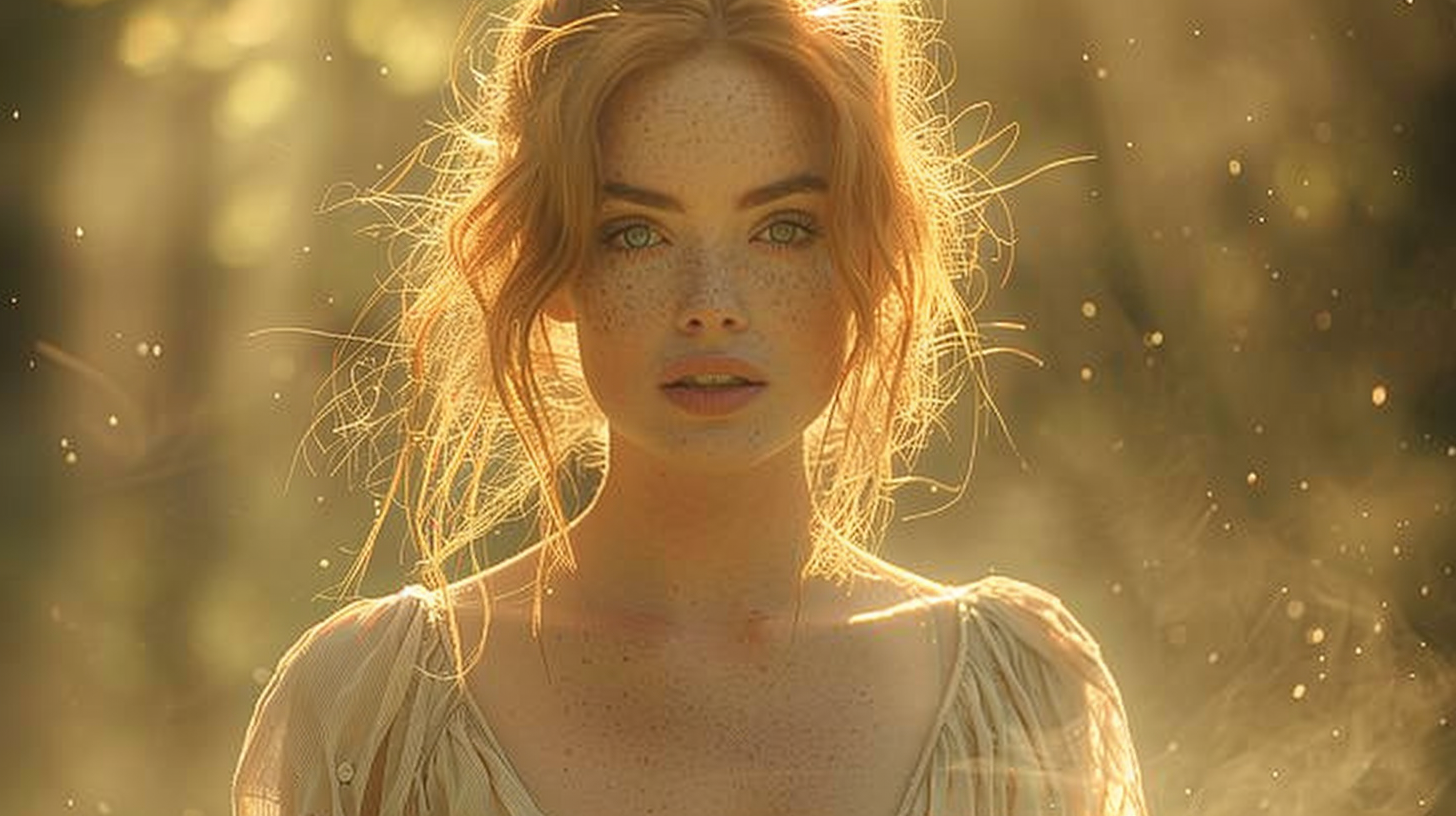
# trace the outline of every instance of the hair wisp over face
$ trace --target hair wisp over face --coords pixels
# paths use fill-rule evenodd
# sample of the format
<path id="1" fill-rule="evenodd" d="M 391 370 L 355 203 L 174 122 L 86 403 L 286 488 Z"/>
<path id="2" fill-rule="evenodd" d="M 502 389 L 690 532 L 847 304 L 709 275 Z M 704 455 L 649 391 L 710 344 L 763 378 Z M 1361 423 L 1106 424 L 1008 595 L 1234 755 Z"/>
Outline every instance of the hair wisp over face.
<path id="1" fill-rule="evenodd" d="M 535 0 L 519 5 L 506 21 L 476 19 L 461 41 L 456 123 L 417 152 L 415 162 L 435 175 L 428 196 L 404 198 L 387 185 L 369 198 L 404 214 L 402 232 L 411 249 L 397 273 L 402 301 L 397 341 L 381 364 L 343 357 L 336 366 L 337 397 L 326 407 L 346 456 L 385 432 L 398 434 L 383 486 L 383 508 L 342 590 L 353 591 L 390 510 L 404 510 L 421 580 L 438 591 L 452 578 L 450 563 L 479 567 L 474 545 L 503 523 L 533 516 L 546 549 L 541 576 L 574 564 L 566 529 L 572 472 L 602 466 L 607 427 L 582 378 L 573 327 L 544 315 L 546 301 L 589 259 L 600 192 L 598 122 L 617 89 L 635 76 L 709 47 L 733 48 L 766 64 L 814 98 L 832 139 L 828 242 L 853 312 L 852 343 L 840 389 L 807 436 L 805 454 L 816 518 L 810 572 L 841 576 L 852 570 L 851 544 L 873 548 L 889 519 L 891 489 L 906 475 L 949 401 L 970 382 L 978 410 L 988 405 L 973 312 L 986 287 L 978 250 L 985 239 L 1009 248 L 1011 237 L 991 231 L 986 218 L 998 192 L 970 162 L 979 148 L 1003 141 L 1010 129 L 983 138 L 967 152 L 956 152 L 940 73 L 927 55 L 938 29 L 913 0 Z M 383 395 L 386 383 L 400 383 L 397 405 L 361 399 L 361 389 Z M 495 47 L 489 71 L 475 65 L 482 42 Z"/>

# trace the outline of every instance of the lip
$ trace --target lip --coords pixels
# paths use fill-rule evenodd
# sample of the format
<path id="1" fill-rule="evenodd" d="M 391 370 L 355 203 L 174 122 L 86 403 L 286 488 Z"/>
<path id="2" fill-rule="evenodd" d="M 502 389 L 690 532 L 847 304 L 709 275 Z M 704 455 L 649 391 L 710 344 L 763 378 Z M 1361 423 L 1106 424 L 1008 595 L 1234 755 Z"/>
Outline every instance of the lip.
<path id="1" fill-rule="evenodd" d="M 665 397 L 686 413 L 709 417 L 723 416 L 738 411 L 752 401 L 767 385 L 764 375 L 760 370 L 741 359 L 722 355 L 700 356 L 683 357 L 672 362 L 664 369 L 661 389 Z M 712 388 L 673 385 L 684 377 L 699 374 L 732 375 L 747 381 L 744 385 Z"/>
<path id="2" fill-rule="evenodd" d="M 664 368 L 661 381 L 661 387 L 666 388 L 685 377 L 702 374 L 735 376 L 748 381 L 751 387 L 761 387 L 766 384 L 766 378 L 762 371 L 742 359 L 724 355 L 694 355 L 673 360 Z"/>

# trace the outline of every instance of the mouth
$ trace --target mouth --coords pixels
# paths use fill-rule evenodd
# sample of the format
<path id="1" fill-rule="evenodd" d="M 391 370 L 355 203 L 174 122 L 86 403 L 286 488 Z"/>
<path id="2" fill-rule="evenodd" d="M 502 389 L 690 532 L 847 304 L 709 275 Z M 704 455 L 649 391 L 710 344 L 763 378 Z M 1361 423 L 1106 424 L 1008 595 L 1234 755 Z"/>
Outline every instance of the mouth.
<path id="1" fill-rule="evenodd" d="M 751 380 L 740 376 L 729 374 L 703 374 L 686 375 L 661 386 L 667 389 L 696 389 L 719 390 L 764 385 L 763 382 Z"/>
<path id="2" fill-rule="evenodd" d="M 725 389 L 749 387 L 766 385 L 766 377 L 753 365 L 739 358 L 720 355 L 696 355 L 680 358 L 671 362 L 664 368 L 660 386 L 666 389 Z"/>
<path id="3" fill-rule="evenodd" d="M 749 363 L 736 358 L 720 356 L 695 356 L 683 358 L 673 362 L 666 367 L 661 385 L 664 395 L 682 411 L 701 416 L 722 416 L 733 413 L 750 404 L 767 385 L 765 376 Z"/>

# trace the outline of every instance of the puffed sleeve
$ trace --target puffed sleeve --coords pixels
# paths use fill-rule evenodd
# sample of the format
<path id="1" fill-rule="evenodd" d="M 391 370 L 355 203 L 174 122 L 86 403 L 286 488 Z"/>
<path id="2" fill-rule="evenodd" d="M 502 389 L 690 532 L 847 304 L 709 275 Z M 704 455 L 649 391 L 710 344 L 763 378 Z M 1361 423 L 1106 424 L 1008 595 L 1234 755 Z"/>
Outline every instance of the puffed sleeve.
<path id="1" fill-rule="evenodd" d="M 233 813 L 237 816 L 350 816 L 377 811 L 396 796 L 380 787 L 387 773 L 409 763 L 400 750 L 421 750 L 417 740 L 403 740 L 391 732 L 398 721 L 408 718 L 419 676 L 420 643 L 427 626 L 426 602 L 419 593 L 406 591 L 381 599 L 356 600 L 304 633 L 285 653 L 255 707 L 233 779 Z"/>
<path id="2" fill-rule="evenodd" d="M 1029 584 L 994 576 L 958 590 L 962 643 L 954 702 L 939 736 L 938 761 L 927 778 L 928 813 L 964 816 L 1146 816 L 1139 767 L 1120 693 L 1095 641 L 1055 596 Z"/>

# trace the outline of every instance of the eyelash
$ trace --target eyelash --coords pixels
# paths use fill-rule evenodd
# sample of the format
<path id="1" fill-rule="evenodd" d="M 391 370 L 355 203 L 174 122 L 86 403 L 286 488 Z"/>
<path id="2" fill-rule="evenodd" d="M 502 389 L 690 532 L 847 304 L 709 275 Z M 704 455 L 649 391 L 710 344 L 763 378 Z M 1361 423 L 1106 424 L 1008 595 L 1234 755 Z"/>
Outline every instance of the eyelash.
<path id="1" fill-rule="evenodd" d="M 762 236 L 767 236 L 771 230 L 782 224 L 787 224 L 799 229 L 799 234 L 792 240 L 781 242 L 764 239 L 761 241 L 776 249 L 788 249 L 797 248 L 813 242 L 819 236 L 819 229 L 816 220 L 810 214 L 800 211 L 790 211 L 774 215 L 774 219 L 755 234 L 754 239 L 760 241 Z"/>
<path id="2" fill-rule="evenodd" d="M 776 250 L 793 249 L 809 244 L 819 236 L 818 224 L 813 215 L 800 211 L 789 211 L 776 214 L 770 222 L 753 234 L 753 241 L 765 244 Z M 608 223 L 600 232 L 600 243 L 611 250 L 628 254 L 650 250 L 667 242 L 658 229 L 650 223 L 643 221 L 632 220 Z M 654 241 L 643 246 L 635 247 L 623 244 L 624 236 L 630 231 L 639 228 L 649 230 Z M 800 232 L 793 239 L 785 241 L 774 241 L 767 237 L 770 231 L 784 223 L 795 228 Z"/>
<path id="3" fill-rule="evenodd" d="M 642 221 L 619 221 L 610 223 L 602 228 L 600 237 L 601 243 L 609 249 L 620 252 L 629 253 L 641 252 L 655 247 L 666 242 L 660 232 L 649 223 Z M 623 236 L 629 231 L 638 228 L 642 228 L 650 231 L 654 239 L 653 243 L 640 247 L 627 246 L 623 242 Z"/>

